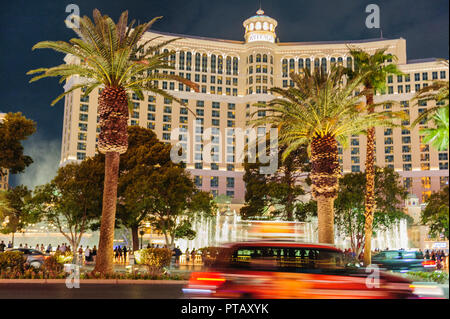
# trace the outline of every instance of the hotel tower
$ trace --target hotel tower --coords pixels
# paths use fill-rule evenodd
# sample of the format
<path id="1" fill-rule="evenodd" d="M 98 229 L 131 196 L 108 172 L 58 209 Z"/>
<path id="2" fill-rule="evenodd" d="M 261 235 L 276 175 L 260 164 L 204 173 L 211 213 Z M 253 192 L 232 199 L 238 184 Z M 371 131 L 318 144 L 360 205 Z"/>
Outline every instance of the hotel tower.
<path id="1" fill-rule="evenodd" d="M 257 110 L 253 103 L 272 100 L 274 96 L 269 91 L 271 87 L 288 87 L 293 84 L 289 77 L 289 72 L 297 72 L 304 68 L 312 70 L 319 68 L 328 70 L 336 63 L 352 67 L 353 61 L 348 51 L 348 45 L 373 53 L 381 47 L 398 57 L 397 63 L 404 75 L 387 77 L 387 93 L 375 96 L 375 102 L 394 100 L 400 103 L 385 104 L 384 110 L 405 110 L 411 118 L 402 124 L 412 123 L 418 114 L 435 105 L 433 101 L 414 103 L 409 102 L 418 90 L 430 84 L 435 80 L 448 80 L 448 68 L 438 59 L 407 60 L 406 39 L 372 39 L 353 41 L 300 42 L 279 42 L 276 35 L 277 21 L 258 10 L 256 14 L 243 22 L 244 41 L 217 39 L 152 31 L 145 33 L 144 41 L 159 36 L 154 44 L 175 38 L 181 38 L 167 45 L 162 51 L 174 52 L 167 58 L 174 70 L 161 70 L 162 73 L 177 74 L 199 84 L 199 92 L 195 92 L 185 85 L 170 81 L 159 81 L 157 85 L 183 101 L 188 108 L 164 97 L 145 94 L 145 99 L 139 100 L 137 96 L 132 95 L 133 109 L 130 115 L 129 125 L 137 125 L 152 129 L 161 141 L 169 143 L 179 143 L 191 150 L 186 165 L 199 188 L 217 195 L 222 194 L 230 196 L 235 204 L 244 203 L 245 191 L 243 166 L 236 160 L 236 141 L 227 128 L 247 129 L 247 122 L 255 111 L 258 116 L 265 116 L 264 110 Z M 405 186 L 423 202 L 433 191 L 437 191 L 448 182 L 448 150 L 440 153 L 422 142 L 419 130 L 423 125 L 410 130 L 398 128 L 376 128 L 376 165 L 392 167 L 401 175 Z M 71 161 L 79 161 L 96 153 L 99 129 L 97 112 L 99 91 L 95 91 L 83 98 L 81 90 L 77 90 L 66 96 L 61 156 L 61 165 Z M 350 137 L 350 147 L 345 149 L 339 148 L 339 155 L 343 173 L 364 171 L 366 139 L 364 135 Z M 205 143 L 211 143 L 214 156 L 219 157 L 218 163 L 205 163 L 201 155 Z M 65 91 L 80 80 L 73 76 L 65 85 Z M 209 142 L 204 140 L 202 134 L 208 128 L 212 134 Z M 66 63 L 78 63 L 72 55 L 65 56 Z M 171 138 L 171 133 L 178 128 L 175 140 Z M 258 128 L 258 134 L 264 134 L 265 128 Z"/>

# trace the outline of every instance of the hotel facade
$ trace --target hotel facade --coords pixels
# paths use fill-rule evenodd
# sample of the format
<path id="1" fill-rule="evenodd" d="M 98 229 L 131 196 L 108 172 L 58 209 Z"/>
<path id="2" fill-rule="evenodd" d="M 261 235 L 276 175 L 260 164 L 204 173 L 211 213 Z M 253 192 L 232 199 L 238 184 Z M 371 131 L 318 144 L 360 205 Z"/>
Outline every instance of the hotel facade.
<path id="1" fill-rule="evenodd" d="M 161 141 L 174 144 L 179 143 L 190 150 L 185 166 L 193 177 L 198 188 L 216 195 L 227 195 L 233 198 L 233 204 L 244 203 L 245 192 L 243 165 L 236 159 L 236 140 L 230 133 L 230 129 L 248 129 L 248 121 L 254 112 L 259 116 L 265 116 L 264 110 L 253 107 L 254 103 L 268 101 L 276 97 L 269 92 L 271 87 L 287 87 L 293 84 L 289 77 L 289 72 L 298 72 L 305 67 L 311 70 L 319 68 L 329 69 L 336 63 L 346 66 L 354 65 L 347 46 L 360 48 L 371 53 L 382 47 L 398 57 L 397 65 L 405 75 L 387 77 L 387 93 L 375 95 L 375 102 L 394 100 L 400 103 L 384 105 L 385 110 L 405 110 L 411 118 L 402 124 L 412 123 L 419 113 L 435 105 L 433 101 L 414 103 L 409 102 L 418 90 L 430 84 L 435 80 L 448 80 L 448 68 L 437 59 L 407 60 L 406 39 L 374 39 L 355 41 L 304 42 L 284 43 L 277 41 L 276 33 L 277 21 L 265 15 L 261 9 L 256 15 L 244 21 L 244 41 L 237 41 L 173 34 L 151 31 L 146 33 L 144 40 L 160 37 L 152 43 L 156 44 L 174 38 L 181 38 L 166 46 L 162 51 L 174 52 L 167 58 L 174 70 L 161 70 L 162 73 L 177 74 L 199 84 L 199 92 L 195 92 L 185 85 L 170 81 L 159 81 L 158 86 L 184 101 L 187 107 L 159 96 L 146 94 L 143 101 L 132 95 L 133 109 L 130 115 L 129 125 L 137 125 L 152 129 Z M 433 191 L 437 191 L 448 182 L 448 151 L 439 152 L 421 143 L 422 138 L 419 133 L 420 126 L 411 130 L 396 128 L 376 128 L 376 165 L 392 167 L 401 175 L 404 185 L 423 202 Z M 94 91 L 87 97 L 82 97 L 81 89 L 68 94 L 65 101 L 63 133 L 60 165 L 81 160 L 96 154 L 99 129 L 97 111 L 99 91 Z M 351 137 L 349 149 L 339 148 L 339 156 L 343 173 L 364 171 L 366 137 L 361 135 Z M 210 142 L 217 163 L 206 163 L 202 157 L 202 149 Z M 73 76 L 65 85 L 66 91 L 80 80 Z M 66 56 L 65 63 L 77 63 L 73 56 Z M 203 133 L 209 129 L 212 137 L 204 139 Z M 258 128 L 258 134 L 265 134 L 265 128 Z M 178 134 L 170 134 L 176 129 Z"/>

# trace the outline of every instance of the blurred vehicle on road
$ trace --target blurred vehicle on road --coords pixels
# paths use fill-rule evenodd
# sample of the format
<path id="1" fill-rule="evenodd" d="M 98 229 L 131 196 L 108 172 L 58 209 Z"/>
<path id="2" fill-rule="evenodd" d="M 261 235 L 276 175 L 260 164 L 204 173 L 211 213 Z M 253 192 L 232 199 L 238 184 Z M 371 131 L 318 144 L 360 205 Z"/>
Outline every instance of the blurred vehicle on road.
<path id="1" fill-rule="evenodd" d="M 37 269 L 41 268 L 44 263 L 45 259 L 49 258 L 51 256 L 48 254 L 42 253 L 41 251 L 33 249 L 25 248 L 13 248 L 11 249 L 7 249 L 7 251 L 17 252 L 21 252 L 23 253 L 23 257 L 26 258 L 26 262 L 32 267 Z"/>
<path id="2" fill-rule="evenodd" d="M 329 245 L 309 244 L 296 242 L 269 240 L 253 241 L 229 244 L 223 247 L 216 260 L 206 271 L 192 273 L 188 285 L 182 290 L 187 298 L 255 298 L 272 299 L 283 298 L 298 299 L 302 298 L 311 299 L 365 299 L 416 298 L 410 280 L 396 275 L 383 272 L 377 274 L 369 272 L 353 263 L 348 258 L 341 250 Z"/>
<path id="3" fill-rule="evenodd" d="M 378 266 L 384 270 L 388 270 L 396 272 L 421 271 L 432 271 L 436 270 L 436 261 L 432 260 L 428 260 L 424 258 L 424 254 L 420 251 L 394 250 L 385 250 L 387 251 L 382 251 L 372 257 L 372 263 Z"/>

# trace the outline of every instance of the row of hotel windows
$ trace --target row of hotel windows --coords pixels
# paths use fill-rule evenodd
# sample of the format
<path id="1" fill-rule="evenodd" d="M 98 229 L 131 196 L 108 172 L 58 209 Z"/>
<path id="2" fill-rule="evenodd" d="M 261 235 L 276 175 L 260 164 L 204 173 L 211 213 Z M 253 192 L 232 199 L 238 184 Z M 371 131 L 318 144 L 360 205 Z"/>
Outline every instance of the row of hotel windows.
<path id="1" fill-rule="evenodd" d="M 211 54 L 208 64 L 208 56 L 205 52 L 204 54 L 196 53 L 194 56 L 194 71 L 199 72 L 208 72 L 208 65 L 209 67 L 209 72 L 214 73 L 223 74 L 224 64 L 224 58 L 220 55 Z M 193 67 L 192 64 L 193 54 L 190 52 L 180 51 L 178 55 L 178 70 L 184 70 L 191 71 Z M 225 58 L 225 74 L 230 75 L 238 75 L 239 65 L 239 59 L 236 57 L 229 57 L 229 56 Z M 166 57 L 165 60 L 168 61 L 170 66 L 175 67 L 176 63 L 176 54 L 173 50 L 169 57 Z M 169 53 L 169 49 L 164 49 L 163 53 Z M 156 54 L 160 54 L 157 51 Z"/>
<path id="2" fill-rule="evenodd" d="M 223 77 L 219 76 L 211 75 L 209 78 L 209 84 L 217 84 L 218 86 L 214 85 L 210 85 L 209 93 L 223 95 L 221 94 L 237 96 L 238 92 L 237 88 L 232 88 L 231 86 L 238 87 L 238 78 L 232 77 L 225 77 L 225 84 Z M 202 83 L 208 83 L 208 79 L 207 75 L 194 74 L 194 80 L 199 86 L 199 91 L 202 93 L 207 93 L 207 85 L 202 85 Z M 172 81 L 162 81 L 161 88 L 165 90 L 175 90 L 176 83 Z M 182 83 L 178 83 L 178 91 L 184 91 L 189 92 L 192 90 L 189 86 Z M 179 76 L 191 81 L 192 77 L 190 73 L 179 72 Z M 157 87 L 161 87 L 158 80 L 153 81 L 153 85 Z M 172 71 L 170 73 L 167 71 L 163 71 L 163 74 L 169 74 L 173 75 L 176 73 Z M 224 83 L 227 87 L 221 87 Z"/>
<path id="3" fill-rule="evenodd" d="M 432 193 L 431 188 L 431 178 L 429 177 L 414 178 L 416 179 L 420 179 L 421 181 L 422 187 L 425 191 L 422 191 L 422 202 L 424 202 L 428 200 Z M 413 185 L 413 178 L 411 177 L 405 177 L 407 178 L 403 178 L 403 186 L 407 189 L 411 189 Z M 439 179 L 440 184 L 440 188 L 441 188 L 448 185 L 449 177 L 447 176 L 440 176 Z"/>
<path id="4" fill-rule="evenodd" d="M 427 72 L 424 72 L 420 73 L 414 73 L 414 81 L 429 81 L 429 76 L 428 78 L 429 73 Z M 443 71 L 435 71 L 431 72 L 431 79 L 433 80 L 437 80 L 438 78 L 438 73 L 440 77 L 440 79 L 445 79 L 446 77 L 446 72 L 445 70 Z M 411 78 L 410 74 L 406 74 L 404 75 L 398 75 L 396 76 L 397 80 L 397 83 L 408 82 L 410 82 Z M 387 79 L 388 84 L 389 83 L 393 83 L 394 77 L 393 75 L 389 75 Z M 421 77 L 422 74 L 422 79 Z"/>
<path id="5" fill-rule="evenodd" d="M 297 65 L 298 66 L 297 71 L 299 72 L 303 69 L 312 70 L 312 62 L 314 65 L 314 69 L 322 68 L 326 73 L 327 69 L 327 58 L 324 57 L 320 59 L 318 58 L 312 59 L 308 58 L 304 59 L 299 57 Z M 296 63 L 294 58 L 288 59 L 282 59 L 282 77 L 288 77 L 289 73 L 296 72 Z M 330 67 L 334 66 L 336 64 L 343 64 L 343 57 L 334 58 L 333 56 L 330 60 Z M 347 67 L 352 68 L 353 61 L 351 57 L 347 57 Z"/>
<path id="6" fill-rule="evenodd" d="M 247 59 L 247 64 L 251 64 L 255 62 L 254 61 L 257 63 L 268 63 L 268 55 L 266 54 L 256 54 L 255 56 L 255 60 L 253 59 L 253 55 L 248 56 Z M 270 56 L 270 64 L 273 64 L 274 60 L 273 61 L 273 56 Z"/>

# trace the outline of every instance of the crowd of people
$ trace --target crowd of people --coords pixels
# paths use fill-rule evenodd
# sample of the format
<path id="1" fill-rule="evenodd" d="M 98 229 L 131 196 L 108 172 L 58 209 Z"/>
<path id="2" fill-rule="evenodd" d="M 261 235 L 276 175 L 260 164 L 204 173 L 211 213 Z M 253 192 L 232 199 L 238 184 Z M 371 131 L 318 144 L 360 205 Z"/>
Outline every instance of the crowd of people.
<path id="1" fill-rule="evenodd" d="M 432 260 L 436 262 L 436 268 L 438 269 L 442 269 L 444 266 L 446 262 L 446 257 L 447 257 L 444 251 L 442 250 L 434 250 L 434 248 L 431 252 L 428 250 L 426 250 L 424 255 L 425 259 L 430 260 Z"/>

